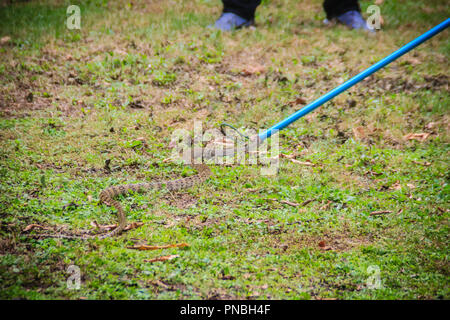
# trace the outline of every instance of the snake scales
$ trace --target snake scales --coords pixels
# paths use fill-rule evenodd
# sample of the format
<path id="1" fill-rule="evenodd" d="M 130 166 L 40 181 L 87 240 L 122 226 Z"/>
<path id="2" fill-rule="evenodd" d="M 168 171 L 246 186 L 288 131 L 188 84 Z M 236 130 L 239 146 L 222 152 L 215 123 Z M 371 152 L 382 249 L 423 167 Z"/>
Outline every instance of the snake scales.
<path id="1" fill-rule="evenodd" d="M 121 233 L 124 229 L 127 222 L 126 215 L 119 201 L 115 200 L 115 197 L 126 194 L 132 191 L 135 192 L 145 192 L 154 189 L 166 189 L 170 191 L 185 189 L 201 183 L 207 179 L 211 174 L 210 168 L 205 164 L 195 164 L 191 166 L 197 170 L 197 174 L 189 177 L 172 180 L 156 182 L 144 183 L 128 184 L 108 187 L 99 194 L 100 202 L 112 207 L 116 208 L 118 217 L 118 226 L 110 232 L 99 235 L 87 235 L 89 234 L 79 235 L 51 234 L 41 234 L 37 237 L 45 237 L 71 239 L 103 239 L 115 236 Z"/>
<path id="2" fill-rule="evenodd" d="M 119 223 L 117 228 L 108 233 L 98 236 L 102 239 L 120 234 L 126 226 L 126 215 L 120 203 L 114 199 L 116 196 L 125 194 L 131 191 L 138 192 L 144 192 L 151 189 L 160 189 L 165 188 L 170 191 L 190 188 L 195 185 L 201 183 L 209 177 L 211 173 L 210 168 L 205 164 L 198 165 L 192 165 L 198 172 L 197 174 L 192 176 L 175 180 L 164 181 L 160 182 L 144 183 L 131 184 L 115 186 L 112 186 L 104 190 L 100 194 L 100 202 L 104 203 L 117 209 L 118 219 Z"/>
<path id="3" fill-rule="evenodd" d="M 130 191 L 137 192 L 144 192 L 153 189 L 166 189 L 170 191 L 186 189 L 203 182 L 212 174 L 208 164 L 203 163 L 199 164 L 190 164 L 197 172 L 197 174 L 189 177 L 173 180 L 145 183 L 127 184 L 109 187 L 103 190 L 100 194 L 100 202 L 112 207 L 116 208 L 118 217 L 118 226 L 110 232 L 98 235 L 91 235 L 87 234 L 79 235 L 49 234 L 41 234 L 37 237 L 46 237 L 72 239 L 103 239 L 115 236 L 121 233 L 125 228 L 127 221 L 125 213 L 119 201 L 115 200 L 115 197 L 129 193 Z M 203 150 L 198 150 L 194 149 L 190 159 L 190 163 L 195 163 L 194 159 L 210 160 L 216 157 L 234 156 L 235 152 L 234 148 L 227 148 L 220 150 L 208 147 Z M 244 147 L 248 150 L 248 143 Z"/>

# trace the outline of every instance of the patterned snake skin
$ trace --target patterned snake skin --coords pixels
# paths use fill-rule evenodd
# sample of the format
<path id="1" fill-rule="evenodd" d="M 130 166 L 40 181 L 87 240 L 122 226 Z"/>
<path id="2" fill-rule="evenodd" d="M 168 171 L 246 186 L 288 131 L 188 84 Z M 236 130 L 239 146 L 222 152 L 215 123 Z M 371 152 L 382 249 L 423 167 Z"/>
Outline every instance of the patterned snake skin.
<path id="1" fill-rule="evenodd" d="M 127 221 L 125 213 L 120 203 L 114 199 L 115 197 L 129 193 L 130 191 L 137 192 L 144 192 L 153 189 L 162 189 L 164 188 L 170 191 L 177 190 L 186 189 L 203 182 L 211 175 L 211 171 L 207 164 L 203 163 L 201 164 L 194 164 L 190 165 L 197 171 L 197 174 L 186 178 L 157 182 L 120 185 L 108 187 L 99 194 L 100 202 L 116 208 L 119 222 L 118 227 L 107 233 L 99 235 L 88 235 L 90 234 L 78 235 L 50 234 L 41 234 L 37 237 L 46 237 L 72 239 L 103 239 L 115 236 L 121 233 L 125 228 Z M 218 150 L 207 148 L 204 150 L 193 150 L 193 154 L 191 156 L 191 164 L 194 159 L 212 160 L 215 157 L 233 156 L 235 151 L 234 148 L 228 149 Z M 248 148 L 248 143 L 245 147 Z"/>
<path id="2" fill-rule="evenodd" d="M 170 191 L 177 190 L 186 189 L 198 184 L 200 184 L 208 178 L 211 174 L 210 168 L 205 164 L 192 165 L 192 167 L 197 170 L 197 174 L 192 176 L 175 180 L 171 180 L 158 182 L 130 184 L 122 185 L 108 187 L 100 193 L 100 202 L 116 208 L 119 222 L 118 227 L 107 233 L 99 235 L 91 235 L 87 234 L 79 235 L 51 234 L 42 234 L 36 236 L 39 237 L 60 238 L 67 239 L 103 239 L 115 236 L 121 233 L 125 228 L 127 221 L 125 213 L 120 203 L 114 199 L 115 197 L 129 193 L 130 191 L 139 192 L 145 192 L 154 189 L 166 189 Z"/>
<path id="3" fill-rule="evenodd" d="M 120 234 L 126 226 L 126 216 L 120 203 L 114 199 L 116 196 L 126 194 L 131 191 L 136 192 L 144 192 L 148 190 L 165 188 L 170 191 L 174 190 L 187 189 L 206 180 L 211 174 L 210 168 L 205 164 L 193 165 L 193 167 L 199 172 L 195 175 L 190 177 L 167 181 L 148 183 L 129 184 L 109 187 L 100 193 L 100 202 L 104 203 L 117 209 L 119 224 L 117 228 L 110 232 L 100 236 L 99 239 L 102 239 Z"/>

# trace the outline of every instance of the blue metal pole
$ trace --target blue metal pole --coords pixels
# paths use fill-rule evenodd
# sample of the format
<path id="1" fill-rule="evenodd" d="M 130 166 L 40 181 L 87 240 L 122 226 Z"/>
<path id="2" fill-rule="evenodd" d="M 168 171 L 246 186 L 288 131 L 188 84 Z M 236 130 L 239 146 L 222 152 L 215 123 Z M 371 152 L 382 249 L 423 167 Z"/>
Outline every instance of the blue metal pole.
<path id="1" fill-rule="evenodd" d="M 446 19 L 446 20 L 391 54 L 370 67 L 324 95 L 308 105 L 299 110 L 290 116 L 258 135 L 260 141 L 267 139 L 274 133 L 286 127 L 297 120 L 335 97 L 385 66 L 434 36 L 447 28 L 450 24 L 450 18 Z"/>

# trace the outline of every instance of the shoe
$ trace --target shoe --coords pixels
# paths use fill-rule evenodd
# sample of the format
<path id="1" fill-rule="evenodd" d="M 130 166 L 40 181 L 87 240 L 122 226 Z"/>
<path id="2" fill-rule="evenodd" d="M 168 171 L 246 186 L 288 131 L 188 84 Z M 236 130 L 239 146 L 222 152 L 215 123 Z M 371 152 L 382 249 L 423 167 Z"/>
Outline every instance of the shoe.
<path id="1" fill-rule="evenodd" d="M 337 20 L 342 23 L 353 29 L 362 29 L 373 32 L 373 30 L 368 27 L 366 22 L 362 16 L 361 13 L 355 10 L 345 12 L 337 17 Z"/>
<path id="2" fill-rule="evenodd" d="M 327 27 L 331 27 L 335 25 L 336 23 L 336 19 L 334 18 L 330 19 L 332 20 L 326 19 L 323 20 L 323 24 Z"/>
<path id="3" fill-rule="evenodd" d="M 214 27 L 223 31 L 230 31 L 234 29 L 238 29 L 244 27 L 248 27 L 254 25 L 254 20 L 248 20 L 230 12 L 225 12 L 227 13 L 223 13 L 215 23 L 213 27 Z"/>

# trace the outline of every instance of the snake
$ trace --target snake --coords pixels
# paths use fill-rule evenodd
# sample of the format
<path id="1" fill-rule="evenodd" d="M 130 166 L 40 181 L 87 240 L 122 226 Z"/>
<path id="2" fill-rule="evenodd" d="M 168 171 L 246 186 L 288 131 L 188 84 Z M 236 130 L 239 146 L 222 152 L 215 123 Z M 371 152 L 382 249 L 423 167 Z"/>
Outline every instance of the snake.
<path id="1" fill-rule="evenodd" d="M 52 234 L 40 234 L 36 237 L 62 238 L 69 239 L 103 239 L 119 235 L 125 229 L 127 222 L 125 211 L 119 201 L 114 198 L 121 195 L 125 195 L 131 192 L 137 192 L 142 193 L 150 190 L 165 189 L 172 191 L 186 189 L 202 183 L 211 176 L 211 171 L 209 166 L 202 161 L 207 161 L 216 157 L 233 156 L 235 151 L 234 148 L 229 149 L 217 150 L 213 148 L 207 148 L 203 150 L 198 150 L 194 149 L 190 159 L 191 166 L 198 172 L 195 175 L 188 177 L 172 180 L 160 181 L 145 183 L 122 184 L 122 185 L 111 186 L 101 191 L 99 195 L 99 202 L 116 209 L 118 218 L 118 226 L 110 232 L 97 235 L 92 235 L 88 234 L 78 235 Z M 195 163 L 198 159 L 202 160 L 199 165 Z M 248 149 L 248 144 L 244 144 L 247 151 Z"/>
<path id="2" fill-rule="evenodd" d="M 120 235 L 126 226 L 127 222 L 125 211 L 119 201 L 115 199 L 117 197 L 121 195 L 125 195 L 131 192 L 137 192 L 142 193 L 151 190 L 165 189 L 171 191 L 187 189 L 204 182 L 211 174 L 211 170 L 207 164 L 201 163 L 203 164 L 194 164 L 190 165 L 198 172 L 195 175 L 183 178 L 172 180 L 143 183 L 124 184 L 109 187 L 100 192 L 99 198 L 99 202 L 115 208 L 117 210 L 118 222 L 118 226 L 110 232 L 98 235 L 88 235 L 90 234 L 78 235 L 52 234 L 38 234 L 37 237 L 72 239 L 103 239 Z"/>
<path id="3" fill-rule="evenodd" d="M 127 221 L 125 213 L 119 201 L 115 200 L 114 198 L 120 195 L 124 195 L 130 192 L 144 192 L 153 189 L 165 189 L 172 191 L 186 189 L 202 183 L 211 175 L 211 171 L 208 165 L 204 164 L 192 165 L 192 167 L 197 170 L 197 174 L 189 177 L 166 181 L 145 183 L 128 184 L 124 185 L 112 186 L 105 189 L 99 194 L 100 202 L 116 208 L 118 217 L 118 227 L 110 232 L 99 236 L 99 239 L 102 239 L 115 236 L 122 232 L 126 225 Z"/>

